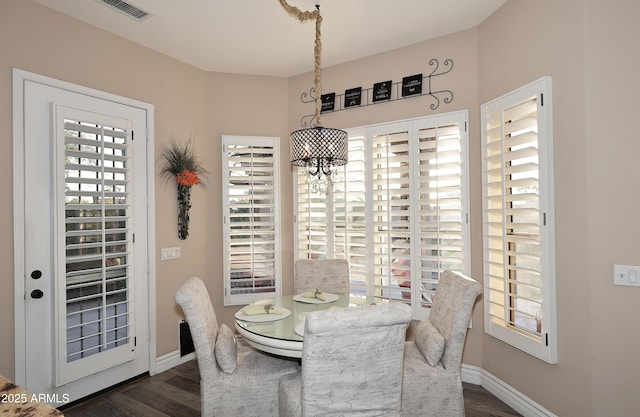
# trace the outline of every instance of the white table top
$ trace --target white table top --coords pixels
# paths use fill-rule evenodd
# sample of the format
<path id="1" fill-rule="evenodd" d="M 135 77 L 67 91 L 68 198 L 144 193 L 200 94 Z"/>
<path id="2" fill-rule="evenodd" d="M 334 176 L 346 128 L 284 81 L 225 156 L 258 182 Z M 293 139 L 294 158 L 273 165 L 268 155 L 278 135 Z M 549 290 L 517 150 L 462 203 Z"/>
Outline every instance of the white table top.
<path id="1" fill-rule="evenodd" d="M 380 299 L 347 294 L 338 294 L 338 300 L 327 303 L 306 303 L 293 300 L 294 296 L 290 295 L 262 300 L 252 304 L 272 304 L 276 307 L 282 307 L 290 310 L 291 314 L 281 319 L 263 322 L 251 322 L 236 318 L 235 325 L 238 332 L 244 337 L 248 344 L 259 350 L 282 356 L 301 358 L 302 354 L 303 337 L 296 333 L 295 329 L 298 325 L 303 324 L 306 317 L 311 311 L 319 311 L 334 308 L 346 308 L 346 307 L 380 302 Z"/>

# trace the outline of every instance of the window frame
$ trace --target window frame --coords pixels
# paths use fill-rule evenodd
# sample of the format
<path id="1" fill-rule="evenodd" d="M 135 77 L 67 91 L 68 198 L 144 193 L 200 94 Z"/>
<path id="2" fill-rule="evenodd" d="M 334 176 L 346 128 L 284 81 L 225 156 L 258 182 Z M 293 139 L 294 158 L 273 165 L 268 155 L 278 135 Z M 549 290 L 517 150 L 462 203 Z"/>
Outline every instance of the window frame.
<path id="1" fill-rule="evenodd" d="M 551 78 L 546 76 L 482 105 L 481 110 L 482 157 L 483 233 L 484 309 L 485 332 L 535 357 L 551 364 L 558 363 L 557 351 L 556 298 L 554 202 L 553 175 L 553 120 Z M 525 266 L 511 262 L 522 253 L 509 247 L 518 238 L 507 232 L 507 226 L 517 224 L 509 220 L 518 209 L 508 205 L 509 193 L 506 188 L 514 182 L 506 164 L 518 157 L 506 145 L 505 133 L 508 139 L 513 138 L 506 127 L 511 121 L 505 123 L 504 114 L 517 106 L 524 105 L 528 100 L 536 102 L 537 148 L 538 197 L 527 201 L 538 203 L 537 232 L 539 251 L 533 255 L 539 257 L 539 271 L 532 271 L 539 276 L 539 300 L 532 300 L 540 304 L 539 311 L 535 316 L 526 318 L 536 326 L 535 330 L 517 325 L 516 318 L 531 314 L 517 304 L 520 298 L 517 287 L 530 284 L 513 278 L 512 272 L 524 274 Z M 499 129 L 500 177 L 501 195 L 491 195 L 491 184 L 497 184 L 489 179 L 490 171 L 496 167 L 489 162 L 490 154 L 497 149 L 489 132 Z M 502 221 L 501 244 L 496 245 L 495 225 Z M 495 209 L 489 198 L 501 198 L 500 209 Z M 500 125 L 491 127 L 489 120 L 499 114 Z M 488 217 L 497 216 L 496 211 L 501 211 L 499 219 L 491 222 Z M 502 259 L 502 266 L 498 269 L 496 259 Z M 490 151 L 491 143 L 495 146 Z"/>
<path id="2" fill-rule="evenodd" d="M 276 137 L 254 136 L 242 136 L 222 135 L 222 192 L 223 252 L 224 306 L 243 305 L 270 297 L 280 296 L 282 289 L 281 221 L 280 198 L 280 138 Z M 268 242 L 273 244 L 272 274 L 273 286 L 265 288 L 267 291 L 248 291 L 244 293 L 233 293 L 232 288 L 231 269 L 232 265 L 231 218 L 230 214 L 229 159 L 228 145 L 233 145 L 263 148 L 272 148 L 272 170 L 273 174 L 272 183 L 273 187 L 271 197 L 273 225 L 271 229 L 260 229 L 261 232 L 267 231 L 273 233 L 273 242 Z M 252 270 L 256 265 L 254 249 L 260 249 L 250 243 L 251 251 L 249 260 Z M 252 230 L 251 235 L 252 240 L 256 234 L 256 230 Z M 252 277 L 252 285 L 256 283 L 255 277 Z M 270 271 L 269 267 L 264 271 Z M 267 263 L 271 263 L 270 259 Z"/>
<path id="3" fill-rule="evenodd" d="M 420 134 L 423 130 L 440 128 L 452 124 L 458 126 L 460 139 L 459 162 L 461 171 L 460 175 L 461 259 L 459 271 L 469 275 L 471 262 L 469 212 L 468 114 L 466 110 L 454 112 L 348 129 L 351 145 L 354 138 L 362 138 L 362 144 L 357 149 L 350 145 L 348 166 L 339 170 L 336 180 L 344 178 L 343 171 L 357 164 L 362 176 L 361 181 L 365 184 L 363 210 L 366 217 L 365 233 L 360 232 L 361 238 L 367 240 L 362 253 L 349 253 L 346 243 L 350 232 L 345 230 L 345 238 L 341 239 L 337 230 L 335 213 L 339 213 L 340 207 L 333 194 L 334 185 L 330 183 L 326 187 L 327 196 L 323 202 L 321 197 L 308 205 L 318 207 L 323 205 L 327 207 L 326 215 L 316 213 L 317 219 L 315 226 L 321 225 L 323 218 L 327 225 L 326 230 L 315 230 L 315 234 L 327 240 L 314 242 L 313 248 L 306 248 L 301 238 L 312 233 L 301 230 L 308 219 L 307 213 L 300 210 L 305 197 L 309 194 L 309 186 L 304 187 L 305 175 L 303 171 L 293 172 L 295 229 L 294 237 L 295 247 L 294 255 L 295 259 L 316 257 L 339 258 L 345 257 L 350 260 L 350 273 L 352 281 L 352 293 L 358 286 L 362 288 L 363 280 L 366 294 L 388 299 L 405 301 L 412 306 L 413 318 L 418 320 L 429 315 L 430 303 L 423 302 L 425 293 L 434 291 L 437 284 L 437 277 L 427 291 L 422 286 L 424 281 L 421 263 L 420 214 L 420 177 L 411 173 L 420 172 Z M 381 289 L 374 282 L 375 268 L 385 268 L 383 264 L 375 266 L 370 263 L 354 262 L 355 258 L 366 259 L 373 259 L 373 213 L 372 138 L 376 135 L 392 135 L 398 132 L 406 132 L 407 136 L 408 158 L 407 171 L 409 175 L 408 184 L 410 194 L 408 198 L 409 208 L 404 212 L 409 218 L 409 266 L 403 268 L 410 274 L 411 290 L 398 288 L 410 295 L 410 299 L 397 297 L 376 295 L 376 288 Z M 348 215 L 358 214 L 345 208 L 346 214 L 344 221 L 346 225 Z M 393 278 L 400 286 L 400 280 L 389 275 L 389 283 Z M 434 273 L 438 276 L 446 268 L 441 268 Z M 387 263 L 386 268 L 391 269 L 394 263 Z M 326 248 L 323 254 L 321 246 L 324 242 Z M 328 212 L 335 207 L 334 215 Z"/>

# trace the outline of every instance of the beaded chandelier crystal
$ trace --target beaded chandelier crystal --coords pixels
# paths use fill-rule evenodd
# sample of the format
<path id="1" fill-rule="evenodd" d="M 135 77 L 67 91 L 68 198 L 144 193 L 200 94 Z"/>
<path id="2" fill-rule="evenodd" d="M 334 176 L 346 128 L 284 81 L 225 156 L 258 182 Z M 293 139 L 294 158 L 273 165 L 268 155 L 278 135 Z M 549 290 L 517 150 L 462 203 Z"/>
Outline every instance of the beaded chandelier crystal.
<path id="1" fill-rule="evenodd" d="M 322 93 L 320 61 L 321 52 L 320 29 L 322 18 L 319 11 L 319 5 L 316 5 L 316 10 L 312 12 L 302 12 L 298 8 L 291 6 L 284 0 L 279 1 L 288 13 L 302 22 L 312 19 L 316 21 L 315 43 L 314 52 L 315 117 L 316 125 L 311 127 L 294 131 L 290 135 L 290 146 L 291 164 L 295 166 L 304 167 L 308 175 L 320 179 L 324 176 L 330 180 L 337 166 L 347 165 L 348 160 L 348 133 L 339 129 L 323 127 L 321 123 L 321 97 Z"/>

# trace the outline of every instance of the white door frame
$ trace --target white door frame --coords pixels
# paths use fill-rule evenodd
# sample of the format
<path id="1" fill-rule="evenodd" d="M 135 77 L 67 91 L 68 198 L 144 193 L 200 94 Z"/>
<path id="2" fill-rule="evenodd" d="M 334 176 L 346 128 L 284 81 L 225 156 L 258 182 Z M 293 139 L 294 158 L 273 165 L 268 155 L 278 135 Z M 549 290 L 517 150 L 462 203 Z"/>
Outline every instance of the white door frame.
<path id="1" fill-rule="evenodd" d="M 19 385 L 24 385 L 26 380 L 26 347 L 25 254 L 25 235 L 24 226 L 25 222 L 24 161 L 24 139 L 25 135 L 24 116 L 24 84 L 29 81 L 76 93 L 140 108 L 146 111 L 148 137 L 146 143 L 147 167 L 147 204 L 148 276 L 149 364 L 150 375 L 156 374 L 156 286 L 155 255 L 155 202 L 154 193 L 155 187 L 154 138 L 154 109 L 153 105 L 128 98 L 81 86 L 14 68 L 13 73 L 13 226 L 14 248 L 14 327 L 15 349 L 15 371 L 14 380 Z"/>

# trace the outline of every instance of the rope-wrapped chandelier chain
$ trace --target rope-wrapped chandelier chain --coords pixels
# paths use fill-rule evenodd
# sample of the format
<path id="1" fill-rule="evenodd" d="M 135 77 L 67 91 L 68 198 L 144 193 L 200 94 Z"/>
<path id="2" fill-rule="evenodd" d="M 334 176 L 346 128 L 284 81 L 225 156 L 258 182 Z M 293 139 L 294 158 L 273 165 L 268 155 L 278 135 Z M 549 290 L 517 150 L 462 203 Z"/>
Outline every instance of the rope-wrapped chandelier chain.
<path id="1" fill-rule="evenodd" d="M 314 83 L 316 92 L 315 107 L 315 117 L 317 125 L 321 125 L 321 96 L 322 92 L 321 73 L 321 54 L 322 50 L 321 35 L 321 29 L 322 17 L 319 10 L 319 5 L 316 5 L 316 10 L 304 12 L 294 6 L 289 5 L 285 0 L 279 0 L 283 8 L 292 16 L 296 18 L 301 22 L 305 22 L 309 20 L 315 19 L 315 35 L 314 58 Z"/>
<path id="2" fill-rule="evenodd" d="M 347 164 L 348 160 L 348 137 L 347 132 L 337 129 L 322 127 L 321 120 L 322 93 L 321 76 L 321 54 L 322 50 L 321 37 L 321 28 L 322 18 L 317 4 L 316 10 L 311 12 L 303 12 L 296 7 L 290 5 L 284 0 L 279 0 L 283 8 L 292 16 L 303 22 L 314 19 L 316 24 L 315 36 L 314 61 L 315 109 L 316 125 L 306 129 L 298 130 L 290 134 L 291 163 L 295 166 L 304 167 L 308 175 L 320 179 L 323 175 L 330 179 L 336 167 Z"/>

